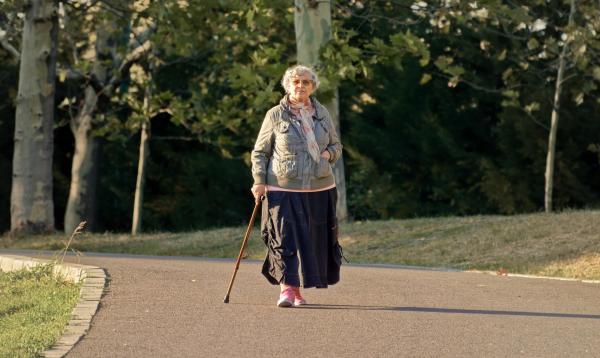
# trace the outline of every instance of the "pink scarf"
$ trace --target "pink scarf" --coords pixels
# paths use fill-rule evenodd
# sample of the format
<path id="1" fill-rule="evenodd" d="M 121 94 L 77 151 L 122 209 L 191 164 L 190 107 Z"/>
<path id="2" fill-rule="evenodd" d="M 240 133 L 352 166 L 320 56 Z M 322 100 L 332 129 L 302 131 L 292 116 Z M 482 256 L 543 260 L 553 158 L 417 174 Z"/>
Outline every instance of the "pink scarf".
<path id="1" fill-rule="evenodd" d="M 318 163 L 320 160 L 320 151 L 314 135 L 314 122 L 312 117 L 315 113 L 315 109 L 312 105 L 310 99 L 303 103 L 294 101 L 291 97 L 288 96 L 288 100 L 292 114 L 293 114 L 300 119 L 301 126 L 301 130 L 307 141 L 308 149 L 310 155 L 313 160 Z"/>

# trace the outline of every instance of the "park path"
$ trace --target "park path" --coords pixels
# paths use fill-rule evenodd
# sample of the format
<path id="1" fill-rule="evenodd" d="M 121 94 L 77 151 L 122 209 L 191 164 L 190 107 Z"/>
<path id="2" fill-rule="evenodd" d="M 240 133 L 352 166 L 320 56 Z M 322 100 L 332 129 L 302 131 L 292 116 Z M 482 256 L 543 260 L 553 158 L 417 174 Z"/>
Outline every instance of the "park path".
<path id="1" fill-rule="evenodd" d="M 69 357 L 401 357 L 600 357 L 600 284 L 500 276 L 473 273 L 345 265 L 342 269 L 342 282 L 327 289 L 307 289 L 304 296 L 311 304 L 303 308 L 280 309 L 275 306 L 278 290 L 260 276 L 260 263 L 242 261 L 228 305 L 223 300 L 234 264 L 232 260 L 89 254 L 79 259 L 71 257 L 69 261 L 106 268 L 110 282 L 89 332 L 69 353 Z"/>

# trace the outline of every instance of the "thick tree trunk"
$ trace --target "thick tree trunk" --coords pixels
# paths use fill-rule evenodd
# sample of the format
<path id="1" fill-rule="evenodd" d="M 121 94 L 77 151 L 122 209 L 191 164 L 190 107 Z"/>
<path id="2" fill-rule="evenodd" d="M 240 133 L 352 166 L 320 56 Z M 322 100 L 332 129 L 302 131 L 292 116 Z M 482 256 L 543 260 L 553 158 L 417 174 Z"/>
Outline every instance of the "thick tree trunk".
<path id="1" fill-rule="evenodd" d="M 559 63 L 555 87 L 554 100 L 551 118 L 551 124 L 548 142 L 548 146 L 545 176 L 545 195 L 544 199 L 545 212 L 549 213 L 553 211 L 553 201 L 554 175 L 556 144 L 557 132 L 559 120 L 559 114 L 561 102 L 560 99 L 562 91 L 562 87 L 564 79 L 564 75 L 566 63 L 566 57 L 568 50 L 568 43 L 566 43 L 563 48 L 559 57 Z M 574 19 L 574 15 L 576 11 L 575 0 L 571 0 L 571 6 L 569 18 L 569 27 L 573 25 Z"/>
<path id="2" fill-rule="evenodd" d="M 89 84 L 85 90 L 84 101 L 79 112 L 71 121 L 71 127 L 75 142 L 75 150 L 72 163 L 70 191 L 64 218 L 64 229 L 66 233 L 72 232 L 81 221 L 87 221 L 87 228 L 92 231 L 97 228 L 96 207 L 96 190 L 98 175 L 100 140 L 92 135 L 94 127 L 94 118 L 97 114 L 98 94 Z M 109 69 L 105 61 L 110 57 L 111 45 L 110 33 L 114 26 L 114 22 L 105 21 L 96 29 L 96 50 L 92 74 L 102 83 L 106 83 Z"/>
<path id="3" fill-rule="evenodd" d="M 55 231 L 54 216 L 52 168 L 53 154 L 53 132 L 56 58 L 58 29 L 57 2 L 50 0 L 28 0 L 25 5 L 25 16 L 21 56 L 15 125 L 12 186 L 11 197 L 11 233 L 37 233 Z"/>
<path id="4" fill-rule="evenodd" d="M 338 194 L 338 198 L 336 212 L 339 221 L 344 221 L 348 218 L 346 195 L 346 185 L 344 168 L 343 157 L 342 155 L 336 163 L 333 168 Z M 325 104 L 330 114 L 331 115 L 339 137 L 341 138 L 339 115 L 339 109 L 338 90 L 335 88 L 335 94 L 332 100 Z"/>
<path id="5" fill-rule="evenodd" d="M 330 39 L 332 34 L 331 25 L 331 1 L 295 0 L 295 29 L 297 49 L 297 59 L 298 63 L 314 67 L 319 64 L 319 52 L 322 46 Z M 346 195 L 346 187 L 343 160 L 343 155 L 337 162 L 334 168 L 334 172 L 338 194 L 337 212 L 338 220 L 344 220 L 348 217 Z M 339 111 L 338 90 L 334 89 L 335 94 L 331 100 L 323 104 L 328 108 L 341 139 L 339 115 Z"/>
<path id="6" fill-rule="evenodd" d="M 68 233 L 72 232 L 80 222 L 85 220 L 90 223 L 90 229 L 94 229 L 96 225 L 95 210 L 95 194 L 96 192 L 99 142 L 98 138 L 93 137 L 91 133 L 93 128 L 93 112 L 96 105 L 96 93 L 92 88 L 88 87 L 85 91 L 84 105 L 77 117 L 72 120 L 71 127 L 75 141 L 75 150 L 72 161 L 71 180 L 69 195 L 64 220 L 64 231 Z"/>
<path id="7" fill-rule="evenodd" d="M 134 203 L 134 207 L 132 227 L 132 235 L 136 235 L 141 232 L 142 226 L 142 218 L 143 196 L 145 184 L 145 178 L 146 164 L 149 153 L 149 145 L 148 141 L 151 135 L 149 113 L 150 91 L 147 86 L 145 93 L 144 106 L 147 118 L 142 124 L 140 140 L 139 158 Z"/>

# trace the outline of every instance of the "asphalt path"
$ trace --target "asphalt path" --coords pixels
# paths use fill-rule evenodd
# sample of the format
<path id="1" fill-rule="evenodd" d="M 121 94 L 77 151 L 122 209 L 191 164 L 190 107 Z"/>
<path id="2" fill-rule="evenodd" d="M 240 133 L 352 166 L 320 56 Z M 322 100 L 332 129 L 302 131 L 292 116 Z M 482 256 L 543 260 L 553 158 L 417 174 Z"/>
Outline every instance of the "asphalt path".
<path id="1" fill-rule="evenodd" d="M 111 280 L 88 333 L 66 357 L 392 357 L 600 357 L 600 284 L 502 276 L 471 273 L 387 267 L 342 266 L 342 282 L 327 289 L 306 289 L 303 294 L 310 304 L 302 308 L 277 308 L 278 288 L 269 284 L 260 274 L 260 262 L 243 260 L 228 304 L 222 303 L 234 266 L 234 260 L 87 254 L 81 258 L 68 257 L 69 261 L 105 268 Z"/>

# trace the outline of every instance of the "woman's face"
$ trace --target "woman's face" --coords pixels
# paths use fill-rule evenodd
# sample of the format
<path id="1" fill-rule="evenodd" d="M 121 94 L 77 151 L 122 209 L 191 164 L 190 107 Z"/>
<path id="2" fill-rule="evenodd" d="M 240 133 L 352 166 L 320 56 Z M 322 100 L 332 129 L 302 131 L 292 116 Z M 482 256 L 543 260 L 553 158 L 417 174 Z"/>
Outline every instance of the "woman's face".
<path id="1" fill-rule="evenodd" d="M 311 76 L 309 73 L 303 73 L 294 75 L 290 79 L 290 96 L 296 101 L 302 102 L 306 102 L 311 94 L 314 92 L 314 88 Z"/>

